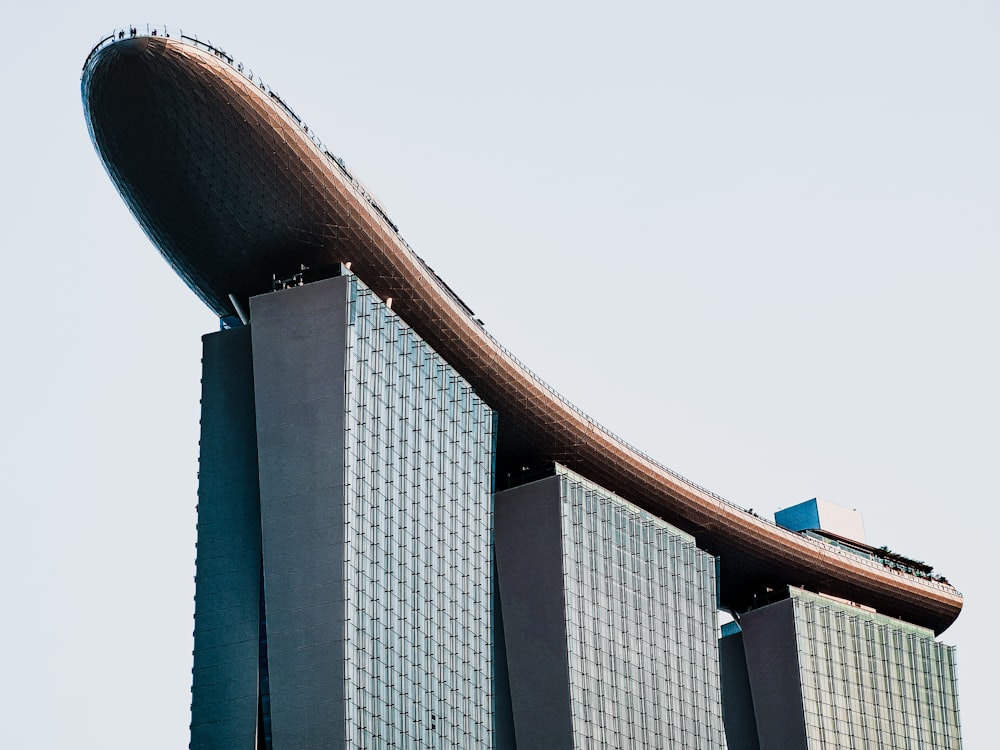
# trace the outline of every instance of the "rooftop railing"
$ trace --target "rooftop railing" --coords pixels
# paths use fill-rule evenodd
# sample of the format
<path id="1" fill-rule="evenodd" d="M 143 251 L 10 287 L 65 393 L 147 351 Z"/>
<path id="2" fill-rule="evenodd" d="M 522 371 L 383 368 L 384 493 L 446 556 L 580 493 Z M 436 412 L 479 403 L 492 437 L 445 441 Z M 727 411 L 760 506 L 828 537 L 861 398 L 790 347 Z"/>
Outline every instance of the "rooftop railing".
<path id="1" fill-rule="evenodd" d="M 954 586 L 931 577 L 913 575 L 890 566 L 881 561 L 867 559 L 826 542 L 784 529 L 771 520 L 760 516 L 700 485 L 661 463 L 585 413 L 556 390 L 488 332 L 472 311 L 414 250 L 402 236 L 380 202 L 349 169 L 343 159 L 332 153 L 284 100 L 247 66 L 210 41 L 202 40 L 195 35 L 184 34 L 183 30 L 146 24 L 142 27 L 132 26 L 114 29 L 111 34 L 103 38 L 93 47 L 84 64 L 84 70 L 98 51 L 117 42 L 136 37 L 160 37 L 176 39 L 216 56 L 270 97 L 297 125 L 318 150 L 337 167 L 360 198 L 374 209 L 392 230 L 402 244 L 428 272 L 433 282 L 445 296 L 454 300 L 500 352 L 567 409 L 587 423 L 593 429 L 697 493 L 745 516 L 753 523 L 761 523 L 797 538 L 827 553 L 831 553 L 882 572 L 889 572 L 902 578 L 919 580 L 922 584 L 950 593 L 961 594 Z"/>

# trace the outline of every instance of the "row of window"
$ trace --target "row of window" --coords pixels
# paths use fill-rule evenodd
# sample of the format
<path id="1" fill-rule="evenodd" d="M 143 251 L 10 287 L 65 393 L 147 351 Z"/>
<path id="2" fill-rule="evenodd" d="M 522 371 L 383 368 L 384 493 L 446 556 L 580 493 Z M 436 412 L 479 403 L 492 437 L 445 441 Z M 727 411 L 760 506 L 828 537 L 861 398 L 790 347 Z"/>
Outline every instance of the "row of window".
<path id="1" fill-rule="evenodd" d="M 492 609 L 493 605 L 492 502 L 493 415 L 467 384 L 353 277 L 352 328 L 349 332 L 347 410 L 349 437 L 345 454 L 348 506 L 346 515 L 348 598 L 348 681 L 358 698 L 349 702 L 347 724 L 354 746 L 391 747 L 445 746 L 485 749 L 492 746 L 493 698 Z"/>
<path id="2" fill-rule="evenodd" d="M 670 748 L 716 748 L 724 746 L 720 701 L 714 563 L 711 557 L 695 548 L 690 537 L 562 468 L 564 571 L 572 717 L 577 748 L 608 747 L 636 749 Z"/>
<path id="3" fill-rule="evenodd" d="M 914 746 L 929 750 L 956 749 L 961 747 L 953 649 L 934 640 L 934 632 L 879 615 L 859 611 L 795 589 L 792 593 L 807 736 L 816 748 L 892 748 Z"/>

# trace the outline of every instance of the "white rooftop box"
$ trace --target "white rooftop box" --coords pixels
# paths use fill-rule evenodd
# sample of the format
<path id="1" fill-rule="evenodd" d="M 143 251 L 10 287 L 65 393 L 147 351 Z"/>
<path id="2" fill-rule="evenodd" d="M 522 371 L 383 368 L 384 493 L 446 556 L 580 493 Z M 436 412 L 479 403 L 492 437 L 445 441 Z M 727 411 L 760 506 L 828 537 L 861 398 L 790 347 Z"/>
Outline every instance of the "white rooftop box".
<path id="1" fill-rule="evenodd" d="M 862 543 L 867 543 L 862 516 L 857 510 L 850 509 L 825 500 L 814 498 L 775 512 L 775 521 L 779 526 L 795 531 L 819 530 Z"/>

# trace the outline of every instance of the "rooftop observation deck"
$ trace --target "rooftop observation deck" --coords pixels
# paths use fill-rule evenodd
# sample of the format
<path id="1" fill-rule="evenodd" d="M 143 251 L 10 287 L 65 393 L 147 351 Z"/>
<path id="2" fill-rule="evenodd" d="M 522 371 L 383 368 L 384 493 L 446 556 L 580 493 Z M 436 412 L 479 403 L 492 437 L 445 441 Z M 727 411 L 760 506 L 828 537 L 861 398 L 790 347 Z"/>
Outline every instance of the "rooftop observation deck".
<path id="1" fill-rule="evenodd" d="M 273 278 L 290 278 L 304 266 L 317 269 L 344 263 L 461 373 L 500 415 L 499 454 L 510 467 L 556 461 L 695 536 L 700 547 L 721 559 L 721 606 L 738 612 L 752 607 L 756 596 L 791 585 L 840 597 L 939 632 L 954 622 L 962 607 L 961 593 L 941 579 L 914 575 L 814 538 L 780 528 L 670 470 L 583 414 L 496 341 L 469 309 L 411 249 L 374 196 L 260 77 L 220 48 L 173 29 L 118 29 L 95 45 L 83 68 L 82 93 L 88 130 L 111 179 L 155 246 L 194 292 L 220 317 L 236 315 L 249 297 L 272 291 Z"/>

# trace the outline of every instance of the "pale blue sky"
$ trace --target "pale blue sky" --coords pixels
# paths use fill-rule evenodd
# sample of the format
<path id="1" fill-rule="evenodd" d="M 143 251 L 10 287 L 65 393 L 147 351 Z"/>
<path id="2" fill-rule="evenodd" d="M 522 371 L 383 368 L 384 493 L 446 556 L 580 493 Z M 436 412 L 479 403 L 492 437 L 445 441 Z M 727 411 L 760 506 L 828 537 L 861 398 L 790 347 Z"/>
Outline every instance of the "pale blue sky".
<path id="1" fill-rule="evenodd" d="M 217 323 L 158 256 L 108 181 L 87 137 L 79 95 L 79 70 L 91 46 L 117 25 L 153 22 L 211 39 L 261 74 L 380 198 L 410 244 L 458 291 L 504 344 L 584 410 L 667 465 L 761 515 L 815 495 L 863 511 L 870 541 L 931 563 L 967 595 L 965 612 L 942 639 L 957 645 L 965 747 L 994 745 L 996 591 L 993 562 L 1000 445 L 998 260 L 1000 7 L 994 3 L 867 2 L 575 3 L 284 3 L 97 2 L 57 11 L 36 2 L 5 11 L 2 189 L 5 292 L 0 299 L 5 354 L 0 488 L 8 537 L 0 552 L 6 592 L 0 634 L 7 653 L 0 691 L 7 745 L 19 748 L 180 748 L 188 741 L 198 419 L 200 337 Z"/>

